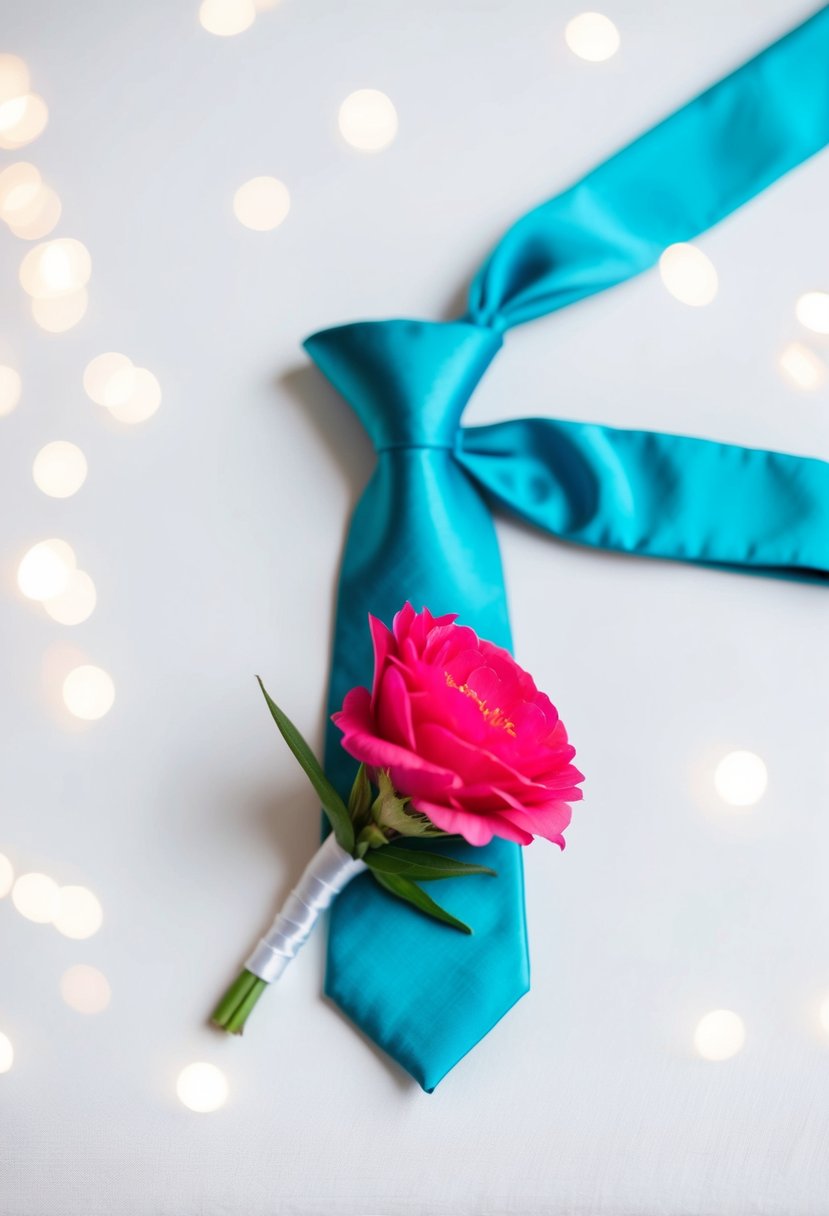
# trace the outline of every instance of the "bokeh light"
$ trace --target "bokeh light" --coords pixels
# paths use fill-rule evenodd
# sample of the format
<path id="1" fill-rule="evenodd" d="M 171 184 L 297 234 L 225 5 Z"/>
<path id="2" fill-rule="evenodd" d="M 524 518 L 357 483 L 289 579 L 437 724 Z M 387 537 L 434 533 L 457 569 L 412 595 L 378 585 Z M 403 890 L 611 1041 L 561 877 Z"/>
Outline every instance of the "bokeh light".
<path id="1" fill-rule="evenodd" d="M 99 901 L 92 891 L 82 886 L 65 886 L 60 888 L 58 909 L 54 917 L 55 927 L 66 937 L 76 940 L 83 940 L 92 936 L 100 929 L 103 919 L 103 911 Z"/>
<path id="2" fill-rule="evenodd" d="M 107 352 L 92 359 L 87 365 L 83 374 L 83 384 L 86 392 L 93 402 L 106 407 L 123 404 L 129 397 L 134 381 L 134 367 L 131 360 L 125 355 L 115 352 Z"/>
<path id="3" fill-rule="evenodd" d="M 189 1065 L 180 1072 L 177 1081 L 177 1094 L 183 1105 L 192 1111 L 200 1113 L 210 1113 L 224 1105 L 228 1095 L 228 1085 L 224 1073 L 212 1063 L 198 1062 Z"/>
<path id="4" fill-rule="evenodd" d="M 70 671 L 63 682 L 62 693 L 65 706 L 73 716 L 86 721 L 94 721 L 103 717 L 112 707 L 115 697 L 114 683 L 108 673 L 95 665 L 84 664 Z"/>
<path id="5" fill-rule="evenodd" d="M 100 1014 L 110 1005 L 111 991 L 110 985 L 104 974 L 94 967 L 84 964 L 79 964 L 69 968 L 60 978 L 60 992 L 63 999 L 68 1006 L 77 1012 L 88 1015 Z"/>
<path id="6" fill-rule="evenodd" d="M 23 240 L 39 240 L 53 231 L 59 221 L 62 211 L 61 199 L 51 187 L 43 186 L 35 198 L 27 207 L 19 209 L 19 215 L 6 219 L 13 234 Z"/>
<path id="7" fill-rule="evenodd" d="M 801 324 L 814 332 L 821 334 L 829 334 L 829 292 L 819 291 L 813 291 L 801 295 L 796 304 L 796 315 Z"/>
<path id="8" fill-rule="evenodd" d="M 386 148 L 395 138 L 398 128 L 398 117 L 392 101 L 383 93 L 375 89 L 360 89 L 348 95 L 340 105 L 338 119 L 340 131 L 346 142 L 356 149 L 373 152 Z"/>
<path id="9" fill-rule="evenodd" d="M 31 872 L 19 876 L 14 883 L 12 890 L 12 901 L 19 914 L 36 923 L 46 924 L 53 921 L 59 907 L 59 888 L 55 881 L 43 873 Z"/>
<path id="10" fill-rule="evenodd" d="M 40 171 L 32 163 L 21 161 L 8 166 L 0 174 L 0 217 L 9 224 L 27 215 L 28 210 L 37 199 L 43 187 Z"/>
<path id="11" fill-rule="evenodd" d="M 821 387 L 826 381 L 829 369 L 824 361 L 813 351 L 801 343 L 793 341 L 785 347 L 779 356 L 779 367 L 789 381 L 798 388 L 805 391 L 813 391 Z"/>
<path id="12" fill-rule="evenodd" d="M 68 626 L 78 625 L 87 620 L 94 610 L 97 602 L 96 588 L 90 575 L 84 571 L 76 569 L 70 573 L 67 585 L 61 593 L 43 601 L 43 606 L 48 615 L 58 623 Z"/>
<path id="13" fill-rule="evenodd" d="M 33 478 L 37 487 L 50 497 L 65 498 L 73 495 L 82 487 L 87 475 L 87 461 L 81 449 L 71 442 L 65 441 L 53 441 L 44 446 L 36 455 L 33 465 Z"/>
<path id="14" fill-rule="evenodd" d="M 829 995 L 821 1003 L 819 1011 L 819 1019 L 823 1030 L 829 1035 Z"/>
<path id="15" fill-rule="evenodd" d="M 0 55 L 0 104 L 25 94 L 29 91 L 30 83 L 30 76 L 29 71 L 24 61 L 16 55 L 4 53 Z"/>
<path id="16" fill-rule="evenodd" d="M 28 240 L 39 239 L 47 235 L 54 229 L 61 215 L 61 202 L 56 192 L 44 183 L 37 167 L 29 162 L 21 161 L 11 165 L 0 173 L 0 217 L 5 221 L 16 236 Z"/>
<path id="17" fill-rule="evenodd" d="M 659 271 L 664 285 L 675 298 L 684 304 L 697 307 L 710 304 L 716 296 L 718 288 L 717 271 L 707 255 L 695 246 L 687 243 L 678 243 L 670 246 L 663 252 L 659 260 Z"/>
<path id="18" fill-rule="evenodd" d="M 129 391 L 125 400 L 109 407 L 111 415 L 119 421 L 128 424 L 137 424 L 149 419 L 158 409 L 161 402 L 161 387 L 156 377 L 146 368 L 133 368 L 130 380 L 126 380 L 125 373 L 118 373 L 110 383 L 110 391 L 117 394 L 120 386 L 124 386 L 129 382 Z"/>
<path id="19" fill-rule="evenodd" d="M 199 20 L 204 29 L 215 35 L 224 37 L 233 36 L 246 31 L 253 23 L 256 16 L 256 7 L 252 0 L 203 0 L 199 10 Z"/>
<path id="20" fill-rule="evenodd" d="M 135 367 L 127 356 L 114 352 L 108 352 L 93 359 L 87 366 L 84 373 L 83 382 L 87 393 L 93 401 L 108 408 L 113 417 L 122 423 L 133 424 L 143 422 L 154 414 L 160 406 L 162 396 L 160 384 L 154 374 L 145 368 Z"/>
<path id="21" fill-rule="evenodd" d="M 33 92 L 10 99 L 0 105 L 0 148 L 7 150 L 16 150 L 32 142 L 42 133 L 48 122 L 48 108 L 43 98 Z"/>
<path id="22" fill-rule="evenodd" d="M 714 775 L 714 784 L 717 792 L 722 799 L 731 806 L 743 808 L 755 805 L 765 793 L 768 781 L 767 768 L 761 757 L 750 751 L 738 750 L 725 755 L 717 766 Z"/>
<path id="23" fill-rule="evenodd" d="M 76 560 L 74 552 L 67 542 L 57 539 L 52 539 L 37 543 L 26 553 L 20 563 L 17 576 L 18 585 L 22 593 L 28 598 L 39 601 L 49 599 L 61 594 L 67 587 L 71 573 L 76 567 Z"/>
<path id="24" fill-rule="evenodd" d="M 746 1035 L 743 1020 L 733 1011 L 722 1009 L 709 1012 L 699 1021 L 694 1034 L 694 1045 L 697 1052 L 702 1058 L 711 1061 L 721 1061 L 731 1058 L 740 1052 L 744 1046 Z"/>
<path id="25" fill-rule="evenodd" d="M 62 333 L 74 327 L 86 314 L 89 300 L 87 290 L 83 288 L 74 293 L 54 299 L 34 299 L 30 300 L 32 315 L 35 321 L 41 328 L 50 333 Z"/>
<path id="26" fill-rule="evenodd" d="M 13 368 L 6 365 L 0 365 L 0 416 L 9 415 L 16 407 L 20 398 L 22 386 L 20 374 Z"/>
<path id="27" fill-rule="evenodd" d="M 577 56 L 587 61 L 594 62 L 606 61 L 618 51 L 620 44 L 620 34 L 615 24 L 605 15 L 595 12 L 585 12 L 573 18 L 566 24 L 564 36 L 568 47 Z"/>
<path id="28" fill-rule="evenodd" d="M 0 1074 L 6 1073 L 12 1068 L 14 1060 L 14 1052 L 12 1043 L 5 1033 L 0 1032 Z"/>
<path id="29" fill-rule="evenodd" d="M 91 272 L 91 260 L 88 250 L 81 242 L 73 238 L 58 238 L 37 245 L 27 253 L 21 264 L 19 274 L 21 284 L 26 292 L 35 299 L 53 299 L 74 294 L 87 285 Z"/>
<path id="30" fill-rule="evenodd" d="M 14 870 L 12 864 L 4 854 L 0 854 L 0 898 L 7 896 L 11 890 L 14 880 Z"/>
<path id="31" fill-rule="evenodd" d="M 278 227 L 287 217 L 290 207 L 290 195 L 286 186 L 276 178 L 264 176 L 251 179 L 238 188 L 233 198 L 233 208 L 236 218 L 245 226 L 256 231 L 267 231 Z"/>

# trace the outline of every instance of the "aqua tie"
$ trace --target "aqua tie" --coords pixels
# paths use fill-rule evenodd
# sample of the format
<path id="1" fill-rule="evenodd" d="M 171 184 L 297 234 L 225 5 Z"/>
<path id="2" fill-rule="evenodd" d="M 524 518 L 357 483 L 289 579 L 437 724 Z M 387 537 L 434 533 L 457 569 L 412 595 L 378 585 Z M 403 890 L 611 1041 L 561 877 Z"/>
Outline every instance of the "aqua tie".
<path id="1" fill-rule="evenodd" d="M 697 236 L 829 142 L 829 7 L 814 17 L 610 159 L 569 190 L 527 214 L 504 236 L 472 284 L 467 318 L 451 323 L 399 320 L 355 323 L 321 331 L 305 342 L 310 357 L 356 411 L 377 450 L 377 466 L 352 519 L 341 571 L 329 703 L 333 712 L 351 686 L 371 683 L 372 657 L 366 621 L 369 612 L 388 622 L 406 599 L 435 613 L 453 612 L 489 640 L 511 647 L 501 564 L 491 511 L 497 505 L 562 539 L 592 546 L 821 583 L 829 579 L 829 463 L 684 437 L 536 418 L 464 430 L 462 411 L 501 344 L 503 330 L 610 287 L 652 266 L 667 245 Z M 447 908 L 476 928 L 471 939 L 451 932 L 388 896 L 365 876 L 348 886 L 334 906 L 330 925 L 326 992 L 367 1033 L 430 1091 L 530 987 L 520 847 L 497 839 L 481 851 L 459 843 L 452 851 L 495 867 L 498 879 L 445 882 L 440 897 Z M 326 769 L 336 785 L 346 792 L 355 771 L 333 727 L 326 741 Z"/>

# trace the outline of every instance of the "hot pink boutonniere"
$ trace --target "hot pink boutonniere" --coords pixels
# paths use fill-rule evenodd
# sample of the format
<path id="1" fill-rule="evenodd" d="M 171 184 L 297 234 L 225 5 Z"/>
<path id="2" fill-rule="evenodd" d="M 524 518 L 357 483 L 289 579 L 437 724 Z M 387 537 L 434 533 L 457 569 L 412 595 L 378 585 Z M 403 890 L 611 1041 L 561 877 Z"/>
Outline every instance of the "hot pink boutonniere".
<path id="1" fill-rule="evenodd" d="M 575 753 L 555 706 L 507 651 L 481 638 L 451 615 L 433 617 L 425 608 L 418 614 L 408 602 L 395 617 L 391 629 L 370 617 L 375 663 L 372 689 L 352 688 L 333 720 L 343 733 L 342 745 L 360 764 L 347 804 L 336 792 L 304 738 L 261 686 L 276 725 L 313 785 L 333 829 L 212 1017 L 219 1026 L 238 1034 L 266 985 L 278 977 L 307 938 L 322 911 L 352 878 L 366 871 L 390 893 L 455 929 L 473 931 L 437 904 L 418 884 L 433 879 L 495 875 L 491 868 L 400 845 L 405 837 L 463 838 L 472 845 L 485 845 L 495 836 L 526 845 L 539 835 L 563 847 L 572 803 L 580 799 L 583 776 L 572 763 Z"/>
<path id="2" fill-rule="evenodd" d="M 351 689 L 333 720 L 343 732 L 343 747 L 375 773 L 386 771 L 395 792 L 443 833 L 461 835 L 470 845 L 484 845 L 497 835 L 526 846 L 538 835 L 564 846 L 563 832 L 571 820 L 571 803 L 580 799 L 582 775 L 571 763 L 575 755 L 555 706 L 507 651 L 479 638 L 472 629 L 455 623 L 455 616 L 432 617 L 426 609 L 418 613 L 407 603 L 394 619 L 392 630 L 370 617 L 375 661 L 373 689 Z"/>

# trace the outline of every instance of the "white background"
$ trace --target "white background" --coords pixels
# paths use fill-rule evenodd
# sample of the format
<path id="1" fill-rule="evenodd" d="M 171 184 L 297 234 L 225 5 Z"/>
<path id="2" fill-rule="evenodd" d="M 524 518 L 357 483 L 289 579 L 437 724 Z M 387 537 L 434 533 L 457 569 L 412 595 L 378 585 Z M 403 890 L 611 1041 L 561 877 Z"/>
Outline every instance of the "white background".
<path id="1" fill-rule="evenodd" d="M 0 605 L 5 671 L 0 692 L 0 847 L 17 867 L 92 887 L 105 907 L 101 933 L 77 944 L 1 905 L 0 1027 L 16 1045 L 15 1067 L 0 1079 L 0 1208 L 5 1216 L 418 1216 L 423 1213 L 493 1216 L 825 1216 L 829 1191 L 829 1042 L 816 1013 L 829 991 L 826 591 L 566 548 L 511 524 L 501 528 L 518 656 L 561 706 L 589 780 L 563 856 L 540 841 L 526 852 L 534 990 L 429 1097 L 320 999 L 322 936 L 262 1004 L 242 1041 L 208 1030 L 205 1015 L 317 841 L 317 809 L 271 726 L 252 678 L 259 670 L 310 737 L 319 742 L 335 573 L 347 514 L 372 466 L 358 423 L 305 360 L 298 342 L 314 328 L 364 317 L 458 315 L 465 283 L 504 226 L 812 11 L 800 0 L 613 2 L 623 48 L 608 64 L 586 64 L 566 50 L 562 28 L 578 8 L 557 0 L 285 1 L 238 38 L 216 39 L 198 26 L 196 0 L 4 1 L 2 49 L 24 56 L 52 112 L 46 134 L 17 157 L 34 160 L 65 203 L 58 234 L 83 239 L 93 255 L 90 313 L 74 331 L 53 337 L 36 329 L 15 276 L 25 245 L 0 232 L 0 359 L 20 368 L 25 390 L 17 412 L 0 421 Z M 801 168 L 700 241 L 721 275 L 713 305 L 693 310 L 669 297 L 656 273 L 512 334 L 466 414 L 475 423 L 532 413 L 658 428 L 829 457 L 827 397 L 798 393 L 779 376 L 777 355 L 799 333 L 793 306 L 801 291 L 829 286 L 826 221 L 829 157 Z M 99 589 L 96 613 L 74 630 L 56 624 L 16 590 L 16 566 L 29 545 L 53 535 L 69 540 Z M 143 427 L 121 427 L 83 394 L 82 369 L 93 355 L 119 349 L 160 377 L 164 404 Z M 388 92 L 401 118 L 397 142 L 374 157 L 347 148 L 335 127 L 339 101 L 360 86 Z M 55 677 L 70 648 L 112 672 L 118 697 L 108 717 L 84 727 L 67 716 Z M 730 811 L 713 795 L 712 770 L 723 753 L 743 746 L 762 754 L 771 773 L 768 794 L 753 812 Z M 270 235 L 244 230 L 231 214 L 234 189 L 260 173 L 282 178 L 293 196 L 289 219 Z M 89 480 L 74 499 L 50 500 L 31 481 L 33 455 L 54 438 L 76 441 L 89 458 Z M 174 1094 L 178 1070 L 195 1059 L 218 1063 L 231 1084 L 228 1105 L 210 1116 L 187 1112 Z M 735 1008 L 748 1027 L 744 1052 L 719 1065 L 694 1057 L 694 1024 L 716 1007 Z M 59 977 L 78 961 L 100 967 L 113 985 L 109 1011 L 83 1018 L 60 1001 Z"/>

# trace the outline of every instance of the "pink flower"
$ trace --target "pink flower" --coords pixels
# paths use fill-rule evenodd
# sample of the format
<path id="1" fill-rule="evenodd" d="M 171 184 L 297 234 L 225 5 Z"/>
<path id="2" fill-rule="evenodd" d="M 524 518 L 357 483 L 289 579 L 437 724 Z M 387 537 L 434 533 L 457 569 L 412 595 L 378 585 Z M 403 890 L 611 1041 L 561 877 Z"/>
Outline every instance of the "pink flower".
<path id="1" fill-rule="evenodd" d="M 563 832 L 572 818 L 570 803 L 580 799 L 582 775 L 571 763 L 575 752 L 554 706 L 506 651 L 478 637 L 473 629 L 455 624 L 453 614 L 435 618 L 425 609 L 417 614 L 408 602 L 395 617 L 392 630 L 370 616 L 375 658 L 373 689 L 352 688 L 333 720 L 343 733 L 342 747 L 372 770 L 387 769 L 395 789 L 438 828 L 450 834 L 460 834 L 472 845 L 484 845 L 496 836 L 527 845 L 538 834 L 564 847 Z"/>

